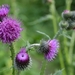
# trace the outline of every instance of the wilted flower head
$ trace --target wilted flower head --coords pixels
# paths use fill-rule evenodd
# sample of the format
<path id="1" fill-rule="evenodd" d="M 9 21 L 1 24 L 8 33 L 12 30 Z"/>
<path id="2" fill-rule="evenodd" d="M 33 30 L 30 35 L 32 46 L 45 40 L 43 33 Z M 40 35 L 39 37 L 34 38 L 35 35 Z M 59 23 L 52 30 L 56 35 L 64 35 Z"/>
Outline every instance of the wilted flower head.
<path id="1" fill-rule="evenodd" d="M 45 41 L 43 43 L 42 42 L 38 51 L 44 54 L 46 59 L 49 61 L 53 60 L 54 57 L 55 59 L 56 54 L 57 56 L 59 46 L 59 42 L 55 39 L 51 40 Z"/>
<path id="2" fill-rule="evenodd" d="M 7 18 L 4 18 L 2 22 L 0 24 L 0 40 L 2 40 L 2 42 L 6 43 L 10 43 L 16 40 L 20 35 L 21 30 L 22 30 L 20 26 L 20 22 L 16 20 L 9 17 L 5 17 Z"/>
<path id="3" fill-rule="evenodd" d="M 9 10 L 9 6 L 7 5 L 2 5 L 0 8 L 0 18 L 2 18 L 6 16 L 7 15 L 8 15 Z"/>
<path id="4" fill-rule="evenodd" d="M 19 70 L 23 70 L 29 67 L 30 63 L 30 59 L 31 60 L 29 56 L 26 52 L 26 49 L 24 48 L 23 47 L 17 55 L 16 54 L 15 61 L 15 67 Z"/>

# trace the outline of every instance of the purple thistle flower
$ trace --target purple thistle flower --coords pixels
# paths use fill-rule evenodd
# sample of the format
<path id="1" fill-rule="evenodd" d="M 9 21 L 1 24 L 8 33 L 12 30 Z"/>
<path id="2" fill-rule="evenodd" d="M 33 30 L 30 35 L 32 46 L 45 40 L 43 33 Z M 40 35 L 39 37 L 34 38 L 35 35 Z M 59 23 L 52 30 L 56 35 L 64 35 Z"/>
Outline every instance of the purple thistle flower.
<path id="1" fill-rule="evenodd" d="M 1 23 L 0 24 L 0 41 L 1 39 L 3 43 L 10 43 L 14 41 L 20 36 L 20 31 L 21 33 L 22 29 L 20 26 L 20 22 L 16 20 L 9 17 L 5 17 Z"/>
<path id="2" fill-rule="evenodd" d="M 23 70 L 29 67 L 30 63 L 30 58 L 28 54 L 26 53 L 26 49 L 24 48 L 23 47 L 17 55 L 16 54 L 15 61 L 15 67 L 19 70 Z"/>
<path id="3" fill-rule="evenodd" d="M 53 60 L 53 57 L 54 59 L 58 52 L 57 48 L 58 50 L 59 46 L 59 42 L 55 39 L 52 40 L 44 41 L 43 40 L 38 50 L 38 52 L 43 53 L 46 59 L 49 61 Z"/>
<path id="4" fill-rule="evenodd" d="M 51 40 L 48 41 L 49 50 L 46 54 L 45 52 L 45 58 L 49 61 L 53 60 L 53 57 L 54 59 L 58 52 L 57 48 L 58 50 L 59 46 L 59 42 L 55 39 Z"/>
<path id="5" fill-rule="evenodd" d="M 2 5 L 0 8 L 0 18 L 2 18 L 6 16 L 7 15 L 8 15 L 9 10 L 9 6 L 7 5 Z"/>

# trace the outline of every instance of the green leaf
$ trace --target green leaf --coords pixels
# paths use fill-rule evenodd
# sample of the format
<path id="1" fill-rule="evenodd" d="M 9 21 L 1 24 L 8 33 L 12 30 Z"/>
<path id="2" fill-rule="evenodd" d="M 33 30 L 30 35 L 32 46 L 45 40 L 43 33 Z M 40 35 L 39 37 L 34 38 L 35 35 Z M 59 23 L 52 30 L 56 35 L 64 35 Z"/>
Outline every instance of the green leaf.
<path id="1" fill-rule="evenodd" d="M 29 23 L 31 25 L 37 25 L 35 24 L 40 23 L 53 18 L 53 16 L 51 15 L 47 15 L 45 16 L 40 18 L 34 21 Z"/>
<path id="2" fill-rule="evenodd" d="M 46 36 L 48 39 L 52 39 L 49 37 L 50 36 L 45 33 L 40 31 L 36 31 L 39 33 Z"/>
<path id="3" fill-rule="evenodd" d="M 63 69 L 61 70 L 56 71 L 53 75 L 62 75 L 62 73 Z"/>

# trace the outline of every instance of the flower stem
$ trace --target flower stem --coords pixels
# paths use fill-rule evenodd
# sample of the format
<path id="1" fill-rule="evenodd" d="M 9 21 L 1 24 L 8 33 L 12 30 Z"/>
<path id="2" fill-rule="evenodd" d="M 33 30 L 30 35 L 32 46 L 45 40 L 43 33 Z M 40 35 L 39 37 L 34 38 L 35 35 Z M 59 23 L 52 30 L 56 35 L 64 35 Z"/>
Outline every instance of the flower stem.
<path id="1" fill-rule="evenodd" d="M 70 45 L 69 53 L 65 53 L 68 54 L 69 59 L 68 63 L 69 67 L 69 75 L 74 75 L 74 69 L 72 65 L 72 61 L 73 49 L 75 39 L 75 35 L 73 31 L 72 36 L 72 37 Z M 71 6 L 72 0 L 66 0 L 66 9 L 69 10 L 71 9 Z"/>
<path id="2" fill-rule="evenodd" d="M 57 31 L 57 21 L 55 17 L 56 15 L 55 2 L 55 0 L 52 0 L 52 2 L 49 6 L 49 10 L 51 13 L 53 17 L 52 20 L 54 31 L 55 35 Z"/>
<path id="3" fill-rule="evenodd" d="M 53 39 L 57 38 L 60 34 L 62 31 L 61 27 L 58 32 L 56 34 Z"/>
<path id="4" fill-rule="evenodd" d="M 70 10 L 71 6 L 72 0 L 66 0 L 66 6 L 67 10 Z"/>
<path id="5" fill-rule="evenodd" d="M 74 70 L 72 66 L 72 61 L 73 57 L 72 59 L 73 52 L 73 48 L 75 40 L 75 32 L 73 30 L 72 37 L 70 45 L 69 56 L 69 63 L 70 69 L 69 67 L 70 75 L 73 75 L 73 70 Z"/>
<path id="6" fill-rule="evenodd" d="M 47 62 L 44 58 L 43 61 L 41 69 L 40 74 L 41 75 L 45 75 L 45 71 L 47 63 Z"/>
<path id="7" fill-rule="evenodd" d="M 45 36 L 49 39 L 52 39 L 49 37 L 50 36 L 45 33 L 40 31 L 36 31 L 39 33 Z"/>
<path id="8" fill-rule="evenodd" d="M 15 74 L 14 62 L 15 53 L 14 50 L 13 45 L 14 44 L 10 43 L 9 46 L 11 53 L 12 64 L 13 68 L 12 75 L 16 75 Z"/>
<path id="9" fill-rule="evenodd" d="M 67 64 L 69 60 L 68 59 L 68 49 L 66 45 L 67 39 L 66 37 L 63 37 L 64 41 L 63 42 L 64 48 L 64 52 L 66 60 Z"/>
<path id="10" fill-rule="evenodd" d="M 38 43 L 34 44 L 32 44 L 26 47 L 27 51 L 28 50 L 33 47 L 37 47 L 41 45 Z"/>

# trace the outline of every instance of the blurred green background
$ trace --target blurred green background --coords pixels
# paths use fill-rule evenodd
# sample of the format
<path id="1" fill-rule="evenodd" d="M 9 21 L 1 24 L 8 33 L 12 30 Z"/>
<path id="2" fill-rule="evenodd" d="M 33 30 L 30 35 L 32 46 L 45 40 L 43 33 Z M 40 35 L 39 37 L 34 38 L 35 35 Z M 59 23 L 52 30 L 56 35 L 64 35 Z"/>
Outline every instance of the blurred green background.
<path id="1" fill-rule="evenodd" d="M 4 4 L 8 4 L 10 7 L 10 11 L 9 16 L 15 17 L 16 18 L 22 22 L 23 32 L 22 30 L 21 36 L 15 43 L 14 41 L 14 46 L 16 54 L 20 49 L 21 47 L 26 46 L 28 40 L 31 44 L 34 43 L 39 43 L 41 39 L 46 39 L 46 37 L 36 32 L 36 31 L 40 31 L 45 33 L 49 35 L 52 39 L 53 37 L 59 28 L 58 22 L 62 19 L 61 17 L 61 13 L 66 9 L 71 10 L 75 10 L 75 0 L 71 1 L 73 0 L 55 0 L 55 1 L 53 0 L 0 0 L 0 5 Z M 71 44 L 70 44 L 72 40 L 68 39 L 64 38 L 66 37 L 60 36 L 60 38 L 58 38 L 60 42 L 60 46 L 59 53 L 56 58 L 52 61 L 47 63 L 47 67 L 46 70 L 45 75 L 50 75 L 50 74 L 55 72 L 57 70 L 65 68 L 63 75 L 75 75 L 75 60 L 74 62 L 75 58 L 74 52 L 75 53 L 74 49 L 74 45 L 75 43 L 73 42 L 72 41 L 72 46 L 70 47 Z M 11 57 L 8 45 L 4 44 L 0 42 L 0 75 L 12 75 L 12 71 L 11 64 L 12 66 L 10 55 Z M 37 52 L 32 50 L 33 51 L 29 51 L 31 52 L 29 53 L 32 59 L 32 65 L 30 69 L 30 70 L 23 71 L 22 70 L 21 75 L 39 75 L 42 64 L 43 55 L 38 54 Z M 67 61 L 69 58 L 67 54 L 69 54 L 66 52 L 69 52 L 69 48 L 72 49 L 73 53 L 72 55 L 73 57 L 73 61 L 69 64 L 71 65 L 67 64 Z M 70 67 L 71 71 L 73 68 L 73 74 L 68 74 L 68 70 Z M 73 31 L 68 31 L 68 35 L 72 36 Z M 74 38 L 74 37 L 75 36 L 71 37 Z M 48 2 L 50 1 L 50 3 Z M 52 17 L 53 15 L 53 19 Z"/>

